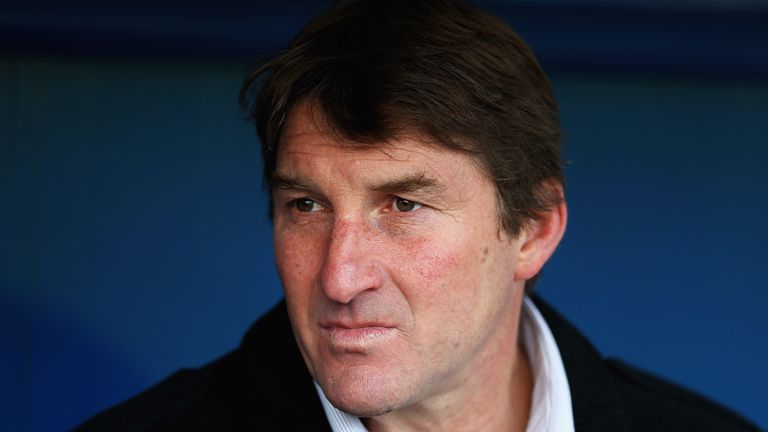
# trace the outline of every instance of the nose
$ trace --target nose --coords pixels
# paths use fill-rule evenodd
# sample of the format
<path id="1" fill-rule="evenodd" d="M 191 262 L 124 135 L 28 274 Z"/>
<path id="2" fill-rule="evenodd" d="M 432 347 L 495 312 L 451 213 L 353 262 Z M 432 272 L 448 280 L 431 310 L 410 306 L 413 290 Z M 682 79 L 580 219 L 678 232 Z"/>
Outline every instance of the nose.
<path id="1" fill-rule="evenodd" d="M 329 298 L 336 302 L 344 304 L 350 303 L 356 296 L 365 291 L 379 288 L 382 281 L 380 269 L 377 263 L 379 261 L 372 233 L 365 223 L 348 221 L 336 221 L 333 226 L 327 246 L 325 259 L 319 277 L 319 282 L 323 290 Z"/>

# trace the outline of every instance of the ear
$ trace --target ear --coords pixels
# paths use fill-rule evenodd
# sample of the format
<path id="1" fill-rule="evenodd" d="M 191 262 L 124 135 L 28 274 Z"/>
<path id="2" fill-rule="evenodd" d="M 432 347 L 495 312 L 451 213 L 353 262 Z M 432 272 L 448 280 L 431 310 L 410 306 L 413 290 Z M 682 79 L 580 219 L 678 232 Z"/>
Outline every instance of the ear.
<path id="1" fill-rule="evenodd" d="M 554 252 L 564 234 L 567 222 L 567 208 L 564 198 L 562 185 L 556 185 L 554 191 L 561 199 L 559 204 L 548 211 L 540 214 L 538 219 L 529 222 L 522 232 L 522 242 L 515 273 L 515 280 L 524 281 L 533 278 L 540 271 L 544 264 Z"/>

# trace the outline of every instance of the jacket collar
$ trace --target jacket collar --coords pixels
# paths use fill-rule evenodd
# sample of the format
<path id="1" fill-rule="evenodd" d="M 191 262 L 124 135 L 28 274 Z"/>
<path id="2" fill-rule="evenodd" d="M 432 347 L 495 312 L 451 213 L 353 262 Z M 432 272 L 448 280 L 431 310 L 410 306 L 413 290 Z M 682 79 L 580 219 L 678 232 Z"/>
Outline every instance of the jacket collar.
<path id="1" fill-rule="evenodd" d="M 254 386 L 253 402 L 261 405 L 265 409 L 255 410 L 270 418 L 253 418 L 251 423 L 258 426 L 255 430 L 316 431 L 332 431 L 314 387 L 312 378 L 307 369 L 295 340 L 288 315 L 285 300 L 279 303 L 252 327 L 245 336 L 241 345 L 246 361 L 249 380 Z"/>
<path id="2" fill-rule="evenodd" d="M 538 296 L 533 296 L 532 299 L 546 321 L 555 339 L 563 361 L 570 389 L 574 418 L 575 430 L 581 432 L 626 431 L 630 429 L 627 412 L 612 375 L 606 367 L 600 354 L 580 332 L 548 304 Z"/>

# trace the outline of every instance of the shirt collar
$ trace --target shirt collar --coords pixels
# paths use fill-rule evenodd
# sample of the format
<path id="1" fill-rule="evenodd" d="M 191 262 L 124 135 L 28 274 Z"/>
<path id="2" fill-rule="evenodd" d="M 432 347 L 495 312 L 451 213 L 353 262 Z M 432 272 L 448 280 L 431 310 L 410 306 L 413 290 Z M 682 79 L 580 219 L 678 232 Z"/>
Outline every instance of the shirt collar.
<path id="1" fill-rule="evenodd" d="M 562 359 L 554 338 L 548 325 L 532 301 L 526 296 L 523 302 L 520 324 L 520 337 L 531 367 L 534 384 L 530 414 L 526 432 L 555 431 L 574 432 L 574 425 L 570 391 Z M 337 409 L 329 402 L 319 385 L 315 383 L 316 389 L 333 432 L 368 432 L 359 418 Z"/>
<path id="2" fill-rule="evenodd" d="M 563 362 L 552 332 L 541 314 L 532 301 L 526 296 L 523 303 L 520 327 L 520 337 L 531 367 L 534 383 L 530 413 L 526 432 L 550 431 L 574 432 L 574 426 L 570 390 Z"/>

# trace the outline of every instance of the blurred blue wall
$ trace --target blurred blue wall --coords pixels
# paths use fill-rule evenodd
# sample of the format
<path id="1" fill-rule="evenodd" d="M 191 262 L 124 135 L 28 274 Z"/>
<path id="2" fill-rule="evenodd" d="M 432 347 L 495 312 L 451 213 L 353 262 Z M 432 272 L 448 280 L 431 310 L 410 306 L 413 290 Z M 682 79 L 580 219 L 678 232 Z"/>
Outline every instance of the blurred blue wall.
<path id="1" fill-rule="evenodd" d="M 126 31 L 103 30 L 100 41 L 88 40 L 89 31 L 61 33 L 63 12 L 46 15 L 48 34 L 17 19 L 30 11 L 21 7 L 0 14 L 0 34 L 14 36 L 0 43 L 0 417 L 0 431 L 39 431 L 64 429 L 150 385 L 179 367 L 200 365 L 235 347 L 247 326 L 282 295 L 273 266 L 257 139 L 236 105 L 236 95 L 247 65 L 241 58 L 268 51 L 278 43 L 268 37 L 250 44 L 235 30 L 210 37 L 233 50 L 179 47 L 188 21 L 159 23 L 170 35 L 151 53 Z M 564 242 L 545 272 L 538 291 L 574 321 L 606 355 L 617 355 L 714 398 L 768 427 L 764 397 L 768 376 L 766 273 L 768 158 L 768 82 L 763 58 L 751 46 L 768 38 L 730 35 L 742 49 L 724 64 L 708 58 L 729 47 L 711 47 L 708 57 L 687 42 L 653 51 L 661 36 L 623 45 L 615 40 L 632 38 L 615 25 L 617 21 L 662 24 L 680 11 L 641 10 L 637 18 L 627 12 L 549 4 L 547 8 L 521 7 L 510 19 L 531 43 L 550 71 L 562 109 L 571 219 Z M 261 31 L 283 41 L 320 6 L 307 2 L 281 10 L 286 30 L 274 22 Z M 705 22 L 696 10 L 676 24 L 684 40 Z M 569 31 L 540 23 L 568 23 L 568 13 L 577 13 Z M 220 25 L 244 19 L 223 13 L 212 20 Z M 504 2 L 490 2 L 500 14 L 510 13 Z M 580 40 L 570 52 L 566 40 Z"/>

